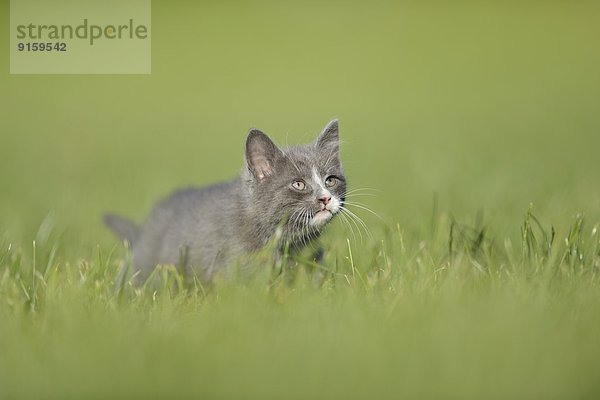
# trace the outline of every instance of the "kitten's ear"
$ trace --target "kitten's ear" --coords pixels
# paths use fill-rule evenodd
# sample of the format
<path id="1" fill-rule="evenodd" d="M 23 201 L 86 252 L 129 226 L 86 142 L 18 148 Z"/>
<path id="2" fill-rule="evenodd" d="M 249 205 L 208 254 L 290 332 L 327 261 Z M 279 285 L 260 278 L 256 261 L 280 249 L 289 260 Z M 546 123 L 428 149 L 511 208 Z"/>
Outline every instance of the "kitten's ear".
<path id="1" fill-rule="evenodd" d="M 334 119 L 328 123 L 322 132 L 317 139 L 316 144 L 316 148 L 328 148 L 338 153 L 339 147 L 339 132 L 338 119 Z"/>
<path id="2" fill-rule="evenodd" d="M 249 169 L 256 178 L 261 182 L 273 174 L 276 160 L 281 155 L 281 151 L 266 134 L 257 129 L 251 129 L 248 134 L 246 141 L 246 160 Z"/>

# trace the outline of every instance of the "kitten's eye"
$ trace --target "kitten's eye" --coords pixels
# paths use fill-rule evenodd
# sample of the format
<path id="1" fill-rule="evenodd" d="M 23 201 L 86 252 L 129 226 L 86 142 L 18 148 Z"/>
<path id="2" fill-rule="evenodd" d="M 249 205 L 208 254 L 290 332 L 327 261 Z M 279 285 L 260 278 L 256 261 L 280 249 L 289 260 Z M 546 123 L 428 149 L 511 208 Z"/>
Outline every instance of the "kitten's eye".
<path id="1" fill-rule="evenodd" d="M 327 187 L 331 187 L 335 186 L 338 182 L 338 180 L 337 178 L 333 176 L 330 176 L 326 178 L 325 183 Z"/>
<path id="2" fill-rule="evenodd" d="M 299 191 L 303 191 L 304 190 L 306 186 L 304 182 L 299 180 L 293 182 L 292 185 L 293 188 Z"/>

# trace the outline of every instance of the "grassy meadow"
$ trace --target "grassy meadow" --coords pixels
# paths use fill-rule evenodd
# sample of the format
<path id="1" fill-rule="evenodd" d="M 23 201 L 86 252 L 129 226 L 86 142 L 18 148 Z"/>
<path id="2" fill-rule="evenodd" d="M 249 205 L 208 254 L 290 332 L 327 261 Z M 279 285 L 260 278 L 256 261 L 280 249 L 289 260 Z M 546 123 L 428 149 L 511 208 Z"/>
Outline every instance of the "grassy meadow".
<path id="1" fill-rule="evenodd" d="M 600 394 L 600 54 L 600 5 L 596 2 L 208 2 L 154 1 L 152 5 L 152 75 L 9 75 L 8 38 L 0 42 L 0 372 L 0 399 L 37 398 L 474 398 L 598 398 Z M 374 210 L 379 218 L 360 208 L 351 208 L 366 224 L 335 220 L 322 239 L 327 253 L 322 267 L 301 267 L 293 281 L 273 273 L 268 256 L 257 262 L 250 277 L 226 276 L 209 287 L 181 280 L 168 266 L 156 272 L 163 283 L 157 287 L 114 286 L 120 269 L 128 264 L 128 251 L 101 224 L 101 214 L 112 210 L 141 222 L 155 202 L 177 187 L 212 183 L 233 177 L 242 167 L 245 135 L 250 127 L 259 127 L 280 144 L 308 142 L 332 117 L 339 117 L 343 160 L 354 199 Z M 0 7 L 3 26 L 9 26 L 8 1 Z"/>

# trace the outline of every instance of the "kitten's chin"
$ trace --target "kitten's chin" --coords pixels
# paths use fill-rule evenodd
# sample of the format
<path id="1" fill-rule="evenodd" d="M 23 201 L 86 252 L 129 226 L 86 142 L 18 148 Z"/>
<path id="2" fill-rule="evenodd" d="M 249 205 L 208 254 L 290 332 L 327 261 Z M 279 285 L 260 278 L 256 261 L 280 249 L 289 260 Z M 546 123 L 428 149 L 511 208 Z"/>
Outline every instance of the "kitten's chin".
<path id="1" fill-rule="evenodd" d="M 312 217 L 312 218 L 310 222 L 311 225 L 315 227 L 319 227 L 324 225 L 325 224 L 330 221 L 333 216 L 332 212 L 328 210 L 323 210 L 318 212 Z"/>

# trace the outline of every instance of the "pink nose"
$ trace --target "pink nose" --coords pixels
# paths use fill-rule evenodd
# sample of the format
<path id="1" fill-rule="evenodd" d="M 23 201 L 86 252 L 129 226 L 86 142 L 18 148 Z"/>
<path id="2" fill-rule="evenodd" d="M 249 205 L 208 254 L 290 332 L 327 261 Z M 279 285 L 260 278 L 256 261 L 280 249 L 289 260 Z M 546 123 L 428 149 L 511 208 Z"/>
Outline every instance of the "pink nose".
<path id="1" fill-rule="evenodd" d="M 329 196 L 324 196 L 326 197 L 319 198 L 318 201 L 323 203 L 325 206 L 331 201 L 331 197 Z"/>

